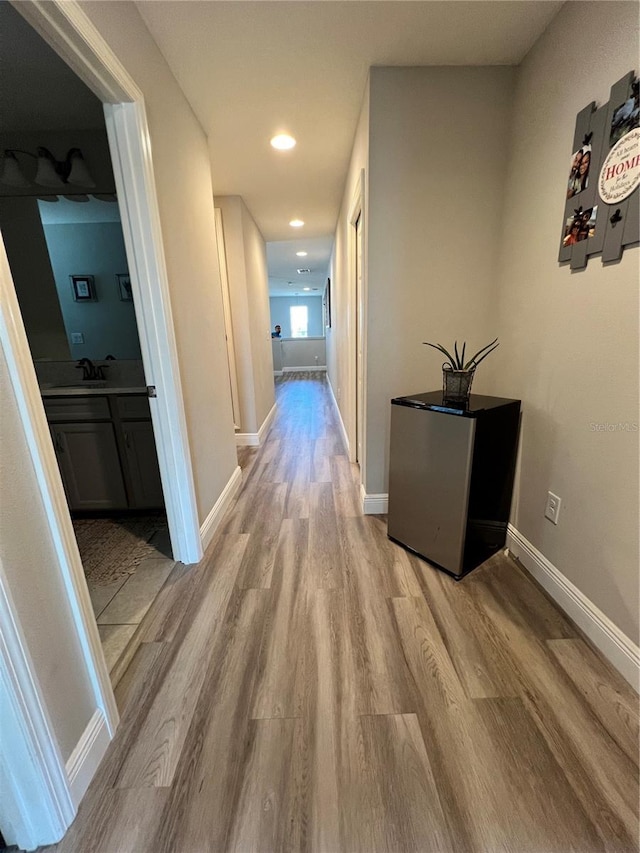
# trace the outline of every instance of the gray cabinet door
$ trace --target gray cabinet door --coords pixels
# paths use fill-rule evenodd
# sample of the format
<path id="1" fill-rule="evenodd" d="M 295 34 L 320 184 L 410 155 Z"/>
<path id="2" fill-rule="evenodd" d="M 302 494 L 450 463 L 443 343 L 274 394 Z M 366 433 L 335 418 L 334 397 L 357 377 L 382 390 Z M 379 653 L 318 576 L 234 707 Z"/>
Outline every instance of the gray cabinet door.
<path id="1" fill-rule="evenodd" d="M 151 421 L 130 421 L 122 423 L 122 428 L 126 450 L 126 458 L 132 492 L 130 505 L 139 508 L 157 508 L 165 506 L 159 470 L 153 429 Z"/>
<path id="2" fill-rule="evenodd" d="M 127 507 L 127 500 L 113 425 L 109 423 L 60 423 L 50 427 L 70 510 L 95 510 Z"/>

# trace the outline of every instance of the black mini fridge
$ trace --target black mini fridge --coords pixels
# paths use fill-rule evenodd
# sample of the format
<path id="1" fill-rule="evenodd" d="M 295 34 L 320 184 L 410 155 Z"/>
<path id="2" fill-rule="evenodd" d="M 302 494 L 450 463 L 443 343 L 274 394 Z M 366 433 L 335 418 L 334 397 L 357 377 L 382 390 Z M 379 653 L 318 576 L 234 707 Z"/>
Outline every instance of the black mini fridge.
<path id="1" fill-rule="evenodd" d="M 389 478 L 388 537 L 458 579 L 481 564 L 505 545 L 512 495 L 520 420 L 520 401 L 472 394 L 466 403 L 452 403 L 444 399 L 442 391 L 434 391 L 391 400 L 391 433 Z"/>

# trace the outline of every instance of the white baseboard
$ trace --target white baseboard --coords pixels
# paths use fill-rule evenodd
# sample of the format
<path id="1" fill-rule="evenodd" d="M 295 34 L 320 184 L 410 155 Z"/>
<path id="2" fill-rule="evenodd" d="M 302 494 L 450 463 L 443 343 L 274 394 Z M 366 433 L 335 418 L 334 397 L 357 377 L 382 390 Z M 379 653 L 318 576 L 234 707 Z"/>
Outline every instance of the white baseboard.
<path id="1" fill-rule="evenodd" d="M 105 754 L 111 740 L 104 715 L 101 709 L 96 709 L 84 732 L 66 763 L 66 767 L 72 799 L 77 809 L 101 761 Z"/>
<path id="2" fill-rule="evenodd" d="M 279 377 L 283 375 L 283 370 L 274 370 L 273 373 L 274 377 Z"/>
<path id="3" fill-rule="evenodd" d="M 231 504 L 240 487 L 242 479 L 241 467 L 237 466 L 212 509 L 201 526 L 200 531 L 203 550 L 206 550 L 212 539 L 225 513 Z"/>
<path id="4" fill-rule="evenodd" d="M 362 508 L 364 514 L 379 515 L 388 513 L 388 493 L 372 494 L 367 494 L 363 485 L 361 484 L 360 489 L 360 493 Z"/>
<path id="5" fill-rule="evenodd" d="M 275 416 L 278 405 L 274 403 L 272 408 L 266 417 L 257 433 L 236 433 L 235 437 L 236 441 L 236 446 L 260 446 Z"/>
<path id="6" fill-rule="evenodd" d="M 236 442 L 236 446 L 240 447 L 243 446 L 253 446 L 257 447 L 260 443 L 258 433 L 236 433 L 235 438 Z"/>
<path id="7" fill-rule="evenodd" d="M 327 383 L 336 412 L 338 417 L 338 421 L 346 450 L 348 456 L 350 453 L 350 445 L 348 436 L 342 417 L 332 386 L 330 378 Z"/>
<path id="8" fill-rule="evenodd" d="M 511 523 L 508 528 L 507 545 L 512 554 L 518 558 L 524 566 L 549 594 L 553 599 L 584 632 L 594 644 L 633 687 L 637 692 L 640 681 L 640 649 L 591 601 L 516 529 Z"/>
<path id="9" fill-rule="evenodd" d="M 284 367 L 282 373 L 300 372 L 321 371 L 326 371 L 327 369 L 326 365 L 314 365 L 312 366 L 304 366 L 288 367 Z"/>

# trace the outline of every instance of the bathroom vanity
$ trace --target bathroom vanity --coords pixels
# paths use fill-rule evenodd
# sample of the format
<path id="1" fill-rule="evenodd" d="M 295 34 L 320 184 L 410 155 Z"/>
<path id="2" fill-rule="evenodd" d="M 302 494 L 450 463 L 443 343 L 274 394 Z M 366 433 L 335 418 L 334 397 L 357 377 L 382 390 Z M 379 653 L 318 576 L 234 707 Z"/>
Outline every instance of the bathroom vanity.
<path id="1" fill-rule="evenodd" d="M 41 388 L 44 406 L 69 506 L 72 511 L 161 508 L 164 504 L 148 397 L 144 387 L 84 387 L 62 388 Z"/>

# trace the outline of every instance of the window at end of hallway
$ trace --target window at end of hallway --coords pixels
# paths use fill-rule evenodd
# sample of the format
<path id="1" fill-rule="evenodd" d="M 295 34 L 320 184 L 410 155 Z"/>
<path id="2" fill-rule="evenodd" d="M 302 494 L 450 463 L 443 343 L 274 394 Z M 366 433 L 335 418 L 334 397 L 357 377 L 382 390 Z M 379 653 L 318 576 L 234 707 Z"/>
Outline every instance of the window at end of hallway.
<path id="1" fill-rule="evenodd" d="M 291 335 L 293 338 L 306 337 L 308 336 L 308 306 L 291 306 L 290 311 Z"/>

